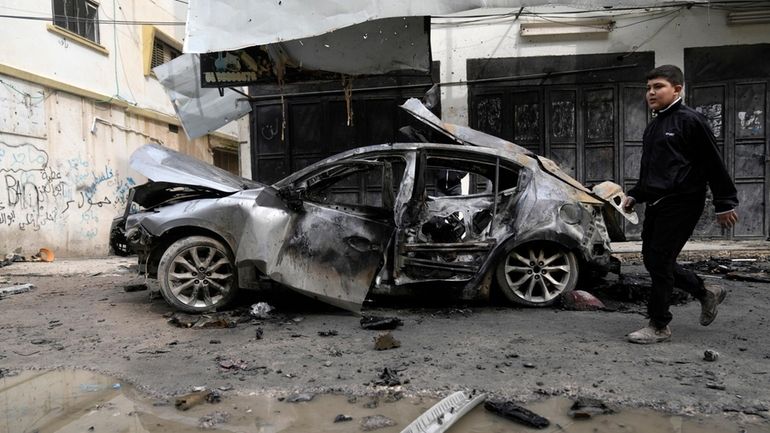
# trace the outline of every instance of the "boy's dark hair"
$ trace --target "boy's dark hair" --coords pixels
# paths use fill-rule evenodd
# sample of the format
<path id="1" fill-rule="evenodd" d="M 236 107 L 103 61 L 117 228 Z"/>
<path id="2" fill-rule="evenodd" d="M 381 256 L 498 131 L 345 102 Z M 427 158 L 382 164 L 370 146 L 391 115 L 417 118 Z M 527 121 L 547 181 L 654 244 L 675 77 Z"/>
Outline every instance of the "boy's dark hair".
<path id="1" fill-rule="evenodd" d="M 674 65 L 662 65 L 655 68 L 648 72 L 646 76 L 646 80 L 660 78 L 664 79 L 673 85 L 683 85 L 683 74 L 680 68 Z"/>

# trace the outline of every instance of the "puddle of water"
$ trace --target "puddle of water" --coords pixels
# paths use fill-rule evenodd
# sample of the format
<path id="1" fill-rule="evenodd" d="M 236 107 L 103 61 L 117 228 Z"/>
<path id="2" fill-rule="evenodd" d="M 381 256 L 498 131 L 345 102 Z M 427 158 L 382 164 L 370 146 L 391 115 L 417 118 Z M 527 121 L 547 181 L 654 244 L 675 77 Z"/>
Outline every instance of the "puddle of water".
<path id="1" fill-rule="evenodd" d="M 243 433 L 361 432 L 363 417 L 382 415 L 395 421 L 396 425 L 375 430 L 379 433 L 398 433 L 438 400 L 423 398 L 413 398 L 390 402 L 381 397 L 372 408 L 373 397 L 360 397 L 351 402 L 345 396 L 327 395 L 316 396 L 311 402 L 294 403 L 282 402 L 273 397 L 259 396 L 230 396 L 224 393 L 220 403 L 202 403 L 186 411 L 178 411 L 171 401 L 163 406 L 141 396 L 129 386 L 116 386 L 117 381 L 109 377 L 85 371 L 58 370 L 47 372 L 24 372 L 19 375 L 0 379 L 0 433 L 38 432 L 47 433 L 93 432 L 98 433 L 176 433 L 201 432 L 201 422 L 209 421 L 211 426 L 204 431 Z M 549 419 L 552 425 L 543 432 L 597 433 L 636 432 L 679 433 L 770 432 L 770 424 L 742 423 L 732 422 L 723 417 L 684 417 L 663 415 L 647 410 L 626 410 L 618 414 L 599 416 L 589 420 L 573 420 L 566 414 L 572 401 L 556 398 L 527 405 L 529 409 Z M 447 433 L 510 433 L 535 431 L 494 415 L 479 406 L 453 426 Z M 333 423 L 339 413 L 352 417 L 352 421 Z"/>

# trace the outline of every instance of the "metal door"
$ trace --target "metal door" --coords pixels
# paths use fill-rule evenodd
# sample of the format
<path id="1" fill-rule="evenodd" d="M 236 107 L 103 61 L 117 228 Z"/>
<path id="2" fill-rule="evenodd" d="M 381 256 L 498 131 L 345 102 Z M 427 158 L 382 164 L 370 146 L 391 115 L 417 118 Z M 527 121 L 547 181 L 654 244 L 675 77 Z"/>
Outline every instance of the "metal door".
<path id="1" fill-rule="evenodd" d="M 709 83 L 701 83 L 691 86 L 689 90 L 689 105 L 706 116 L 714 134 L 728 170 L 735 182 L 738 193 L 740 222 L 732 230 L 724 231 L 716 223 L 710 192 L 706 208 L 695 232 L 696 237 L 714 237 L 723 236 L 741 238 L 755 238 L 767 235 L 767 159 L 768 139 L 767 128 L 768 80 L 744 81 L 731 80 L 723 82 Z"/>

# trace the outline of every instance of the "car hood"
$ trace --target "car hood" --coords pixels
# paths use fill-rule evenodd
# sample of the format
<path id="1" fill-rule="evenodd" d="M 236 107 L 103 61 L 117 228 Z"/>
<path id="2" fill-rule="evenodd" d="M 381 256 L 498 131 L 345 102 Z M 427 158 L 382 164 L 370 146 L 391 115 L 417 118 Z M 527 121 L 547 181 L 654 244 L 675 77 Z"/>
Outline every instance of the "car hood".
<path id="1" fill-rule="evenodd" d="M 133 169 L 155 182 L 159 182 L 200 187 L 227 193 L 265 186 L 255 181 L 234 175 L 224 170 L 190 156 L 156 144 L 146 144 L 135 151 L 130 158 L 130 165 Z"/>
<path id="2" fill-rule="evenodd" d="M 624 195 L 621 187 L 611 182 L 603 182 L 592 189 L 588 188 L 566 173 L 553 161 L 516 144 L 495 136 L 467 127 L 444 122 L 428 109 L 419 99 L 409 98 L 401 107 L 422 123 L 445 136 L 458 144 L 490 148 L 502 150 L 512 155 L 516 160 L 535 159 L 543 170 L 573 187 L 607 203 L 619 211 L 622 216 L 634 224 L 638 224 L 638 217 L 635 211 L 629 213 L 622 211 L 621 205 Z"/>

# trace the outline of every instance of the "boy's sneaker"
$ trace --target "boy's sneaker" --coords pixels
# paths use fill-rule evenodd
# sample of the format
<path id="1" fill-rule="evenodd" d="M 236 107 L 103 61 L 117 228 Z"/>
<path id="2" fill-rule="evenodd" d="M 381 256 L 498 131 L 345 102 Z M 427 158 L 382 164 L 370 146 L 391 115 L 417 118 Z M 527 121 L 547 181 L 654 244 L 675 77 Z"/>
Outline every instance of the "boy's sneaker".
<path id="1" fill-rule="evenodd" d="M 706 294 L 700 299 L 701 307 L 700 324 L 703 326 L 708 326 L 716 318 L 718 311 L 718 305 L 722 303 L 725 298 L 727 293 L 725 289 L 721 287 L 705 287 Z"/>
<path id="2" fill-rule="evenodd" d="M 657 328 L 651 324 L 627 335 L 628 342 L 639 344 L 650 344 L 657 343 L 669 340 L 672 334 L 670 327 L 668 326 L 661 329 Z"/>

